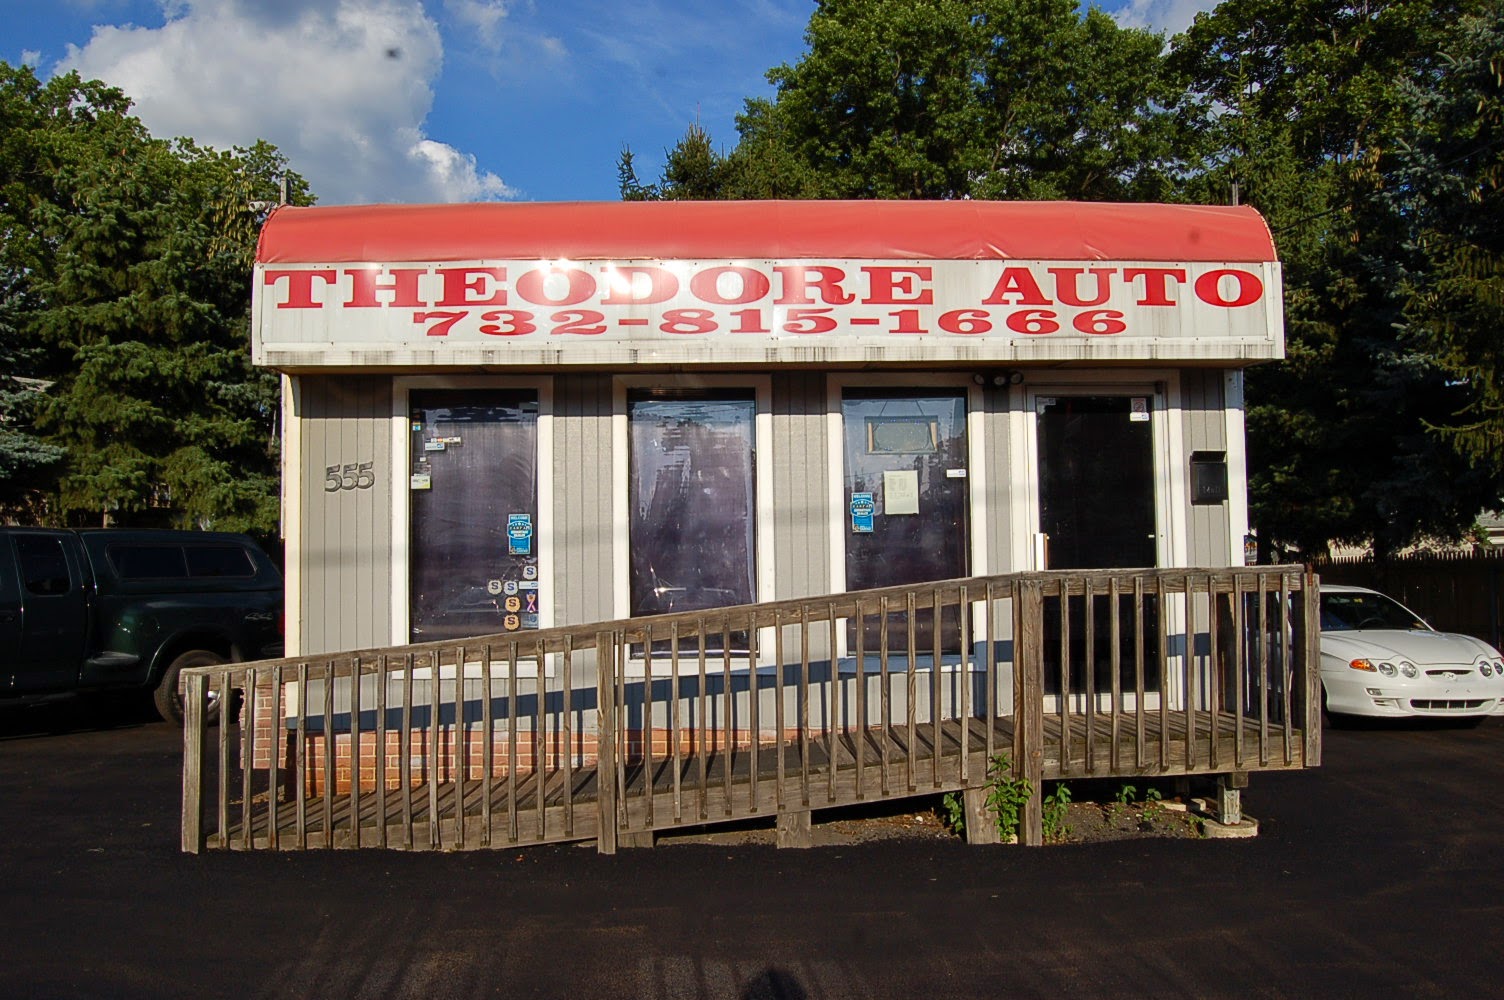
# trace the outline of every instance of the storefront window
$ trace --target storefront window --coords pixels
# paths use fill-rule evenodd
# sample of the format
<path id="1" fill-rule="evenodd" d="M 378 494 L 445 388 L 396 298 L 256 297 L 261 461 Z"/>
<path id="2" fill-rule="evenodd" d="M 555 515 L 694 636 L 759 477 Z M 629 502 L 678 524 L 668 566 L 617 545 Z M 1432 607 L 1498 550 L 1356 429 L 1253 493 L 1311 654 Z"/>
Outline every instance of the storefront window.
<path id="1" fill-rule="evenodd" d="M 632 616 L 706 609 L 754 602 L 755 598 L 754 534 L 755 530 L 754 433 L 756 406 L 752 391 L 677 392 L 654 390 L 632 392 L 627 400 L 630 441 L 630 568 L 631 612 Z M 743 646 L 744 635 L 732 639 Z"/>
<path id="2" fill-rule="evenodd" d="M 537 395 L 530 391 L 490 390 L 415 390 L 410 397 L 410 445 L 411 543 L 410 612 L 413 641 L 449 640 L 539 627 L 541 597 L 537 537 Z"/>

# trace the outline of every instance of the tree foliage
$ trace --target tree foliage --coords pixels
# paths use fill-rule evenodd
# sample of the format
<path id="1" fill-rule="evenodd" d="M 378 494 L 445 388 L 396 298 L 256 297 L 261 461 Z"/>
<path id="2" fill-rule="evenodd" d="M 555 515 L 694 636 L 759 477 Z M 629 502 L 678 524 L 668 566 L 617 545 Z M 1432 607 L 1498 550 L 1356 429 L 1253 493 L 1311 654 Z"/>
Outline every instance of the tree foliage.
<path id="1" fill-rule="evenodd" d="M 820 0 L 810 18 L 802 59 L 770 70 L 775 96 L 746 102 L 735 149 L 719 154 L 698 125 L 671 151 L 660 183 L 623 185 L 624 197 L 1042 198 L 1224 202 L 1235 196 L 1259 209 L 1274 230 L 1284 268 L 1287 360 L 1250 369 L 1247 387 L 1251 512 L 1261 540 L 1313 554 L 1334 541 L 1368 542 L 1383 553 L 1425 536 L 1460 534 L 1482 509 L 1497 506 L 1504 481 L 1504 263 L 1499 181 L 1504 177 L 1499 0 L 1226 0 L 1173 39 L 1118 27 L 1107 15 L 1066 0 Z"/>
<path id="2" fill-rule="evenodd" d="M 624 187 L 623 197 L 832 198 L 1046 198 L 1115 199 L 1166 197 L 1174 168 L 1168 126 L 1156 103 L 1167 98 L 1159 55 L 1164 40 L 1156 33 L 1122 28 L 1099 10 L 1080 11 L 1072 0 L 819 0 L 806 31 L 807 53 L 796 64 L 774 67 L 767 75 L 776 88 L 775 98 L 750 100 L 738 120 L 740 143 L 728 154 L 717 154 L 698 124 L 668 154 L 662 183 Z"/>
<path id="3" fill-rule="evenodd" d="M 1499 498 L 1500 468 L 1471 461 L 1431 430 L 1471 403 L 1472 391 L 1449 374 L 1437 353 L 1405 332 L 1417 277 L 1430 266 L 1415 244 L 1414 217 L 1394 197 L 1396 159 L 1413 124 L 1411 94 L 1448 76 L 1441 50 L 1458 19 L 1483 2 L 1419 0 L 1227 0 L 1175 40 L 1168 62 L 1186 92 L 1180 113 L 1204 159 L 1191 189 L 1200 196 L 1237 187 L 1270 220 L 1285 265 L 1287 361 L 1249 371 L 1250 507 L 1261 537 L 1317 553 L 1331 541 L 1368 542 L 1383 554 L 1424 535 L 1456 535 Z"/>
<path id="4" fill-rule="evenodd" d="M 1413 275 L 1414 295 L 1407 305 L 1408 331 L 1416 345 L 1429 351 L 1457 384 L 1468 389 L 1468 403 L 1440 426 L 1444 436 L 1477 465 L 1492 468 L 1504 467 L 1504 9 L 1461 19 L 1444 47 L 1439 72 L 1407 89 L 1405 110 L 1410 124 L 1393 173 L 1399 209 L 1416 224 L 1416 251 L 1426 263 Z"/>
<path id="5" fill-rule="evenodd" d="M 53 520 L 71 523 L 169 523 L 271 533 L 277 524 L 276 379 L 249 365 L 247 281 L 262 209 L 251 202 L 275 203 L 286 161 L 267 143 L 227 152 L 155 139 L 129 111 L 129 99 L 117 89 L 67 73 L 42 83 L 29 68 L 0 65 L 0 286 L 8 290 L 5 344 L 42 392 L 27 401 L 27 431 L 53 461 L 0 470 L 7 492 L 45 499 Z M 290 174 L 292 200 L 308 201 L 306 184 Z"/>

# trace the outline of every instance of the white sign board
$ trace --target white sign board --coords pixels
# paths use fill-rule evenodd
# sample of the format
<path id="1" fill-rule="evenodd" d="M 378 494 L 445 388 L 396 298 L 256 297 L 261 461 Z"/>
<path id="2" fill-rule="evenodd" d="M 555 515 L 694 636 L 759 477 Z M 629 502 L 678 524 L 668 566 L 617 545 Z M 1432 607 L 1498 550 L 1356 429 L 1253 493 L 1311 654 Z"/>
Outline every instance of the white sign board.
<path id="1" fill-rule="evenodd" d="M 590 365 L 645 362 L 994 361 L 1066 359 L 1259 360 L 1283 355 L 1279 264 L 980 260 L 893 260 L 675 261 L 482 261 L 450 263 L 256 265 L 254 294 L 255 362 L 277 366 L 485 364 Z"/>

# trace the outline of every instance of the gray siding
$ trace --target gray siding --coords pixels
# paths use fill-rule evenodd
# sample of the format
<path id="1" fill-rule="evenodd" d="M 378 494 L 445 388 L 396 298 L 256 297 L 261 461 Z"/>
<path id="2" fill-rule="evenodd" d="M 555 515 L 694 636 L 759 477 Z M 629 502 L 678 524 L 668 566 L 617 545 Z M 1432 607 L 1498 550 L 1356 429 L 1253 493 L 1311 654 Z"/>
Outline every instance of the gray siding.
<path id="1" fill-rule="evenodd" d="M 1011 489 L 1013 474 L 1009 437 L 1013 391 L 989 387 L 983 390 L 983 440 L 979 443 L 983 456 L 985 480 L 971 480 L 972 491 L 980 490 L 987 524 L 986 566 L 972 566 L 973 575 L 988 575 L 1025 569 L 1026 552 L 1015 553 L 1012 535 L 1011 504 L 1016 501 L 1022 503 L 1025 498 L 1013 496 Z"/>
<path id="2" fill-rule="evenodd" d="M 1188 369 L 1181 372 L 1181 393 L 1184 418 L 1183 437 L 1186 454 L 1177 458 L 1181 464 L 1179 474 L 1186 477 L 1187 502 L 1189 503 L 1189 454 L 1196 451 L 1227 451 L 1223 385 L 1225 372 L 1220 369 Z M 1214 505 L 1189 505 L 1186 521 L 1189 533 L 1187 553 L 1191 566 L 1229 566 L 1231 546 L 1228 503 Z"/>
<path id="3" fill-rule="evenodd" d="M 775 376 L 772 382 L 772 440 L 767 447 L 759 445 L 759 461 L 772 461 L 776 591 L 774 597 L 779 600 L 829 593 L 831 576 L 830 524 L 825 378 L 817 372 Z"/>
<path id="4" fill-rule="evenodd" d="M 612 439 L 613 385 L 610 376 L 568 376 L 555 379 L 554 400 L 553 506 L 555 625 L 567 625 L 614 619 L 613 600 L 613 444 Z"/>
<path id="5" fill-rule="evenodd" d="M 334 376 L 293 376 L 298 385 L 295 416 L 300 423 L 302 446 L 300 469 L 302 485 L 297 561 L 301 584 L 301 654 L 387 645 L 391 638 L 392 511 L 391 384 L 389 377 Z M 328 491 L 324 486 L 327 468 L 369 462 L 375 482 L 370 488 Z"/>

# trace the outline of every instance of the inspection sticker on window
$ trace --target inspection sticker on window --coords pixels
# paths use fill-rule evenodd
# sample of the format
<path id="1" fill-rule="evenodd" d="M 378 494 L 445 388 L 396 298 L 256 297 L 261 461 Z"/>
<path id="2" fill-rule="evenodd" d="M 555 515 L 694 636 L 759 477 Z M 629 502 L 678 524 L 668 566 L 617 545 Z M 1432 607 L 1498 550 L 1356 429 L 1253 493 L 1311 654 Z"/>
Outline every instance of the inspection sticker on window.
<path id="1" fill-rule="evenodd" d="M 508 515 L 507 529 L 509 554 L 514 555 L 527 555 L 531 553 L 532 546 L 533 528 L 531 517 L 529 513 L 516 513 Z"/>
<path id="2" fill-rule="evenodd" d="M 853 533 L 871 533 L 874 529 L 875 500 L 873 494 L 869 492 L 852 493 L 850 504 L 850 513 Z"/>
<path id="3" fill-rule="evenodd" d="M 1130 422 L 1146 422 L 1150 420 L 1148 404 L 1148 399 L 1144 397 L 1133 397 L 1130 401 Z"/>

